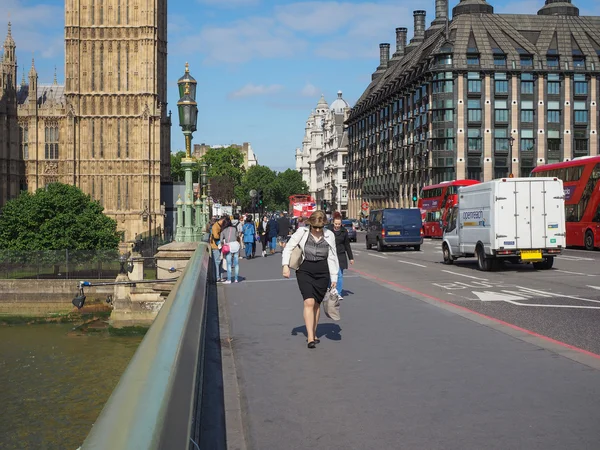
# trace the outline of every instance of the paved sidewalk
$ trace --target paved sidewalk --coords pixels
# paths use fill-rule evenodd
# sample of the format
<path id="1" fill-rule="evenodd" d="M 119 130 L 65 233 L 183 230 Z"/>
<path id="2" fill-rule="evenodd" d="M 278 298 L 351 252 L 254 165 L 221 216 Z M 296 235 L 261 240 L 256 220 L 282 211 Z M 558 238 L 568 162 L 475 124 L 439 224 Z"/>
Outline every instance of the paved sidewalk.
<path id="1" fill-rule="evenodd" d="M 242 262 L 240 274 L 245 281 L 223 287 L 220 302 L 229 308 L 234 353 L 242 392 L 249 449 L 259 450 L 325 449 L 330 450 L 413 449 L 421 450 L 514 449 L 600 449 L 600 372 L 437 307 L 394 291 L 348 272 L 344 288 L 352 292 L 342 303 L 342 321 L 334 323 L 325 318 L 317 329 L 322 341 L 315 350 L 307 349 L 302 314 L 302 300 L 295 280 L 282 280 L 279 255 Z"/>

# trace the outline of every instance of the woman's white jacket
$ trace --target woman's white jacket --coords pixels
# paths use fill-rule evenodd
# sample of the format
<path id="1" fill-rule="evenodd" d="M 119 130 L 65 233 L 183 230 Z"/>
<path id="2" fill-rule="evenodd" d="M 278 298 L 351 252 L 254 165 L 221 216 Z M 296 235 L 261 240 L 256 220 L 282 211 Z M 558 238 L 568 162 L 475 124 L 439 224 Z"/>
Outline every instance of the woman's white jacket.
<path id="1" fill-rule="evenodd" d="M 304 250 L 310 231 L 310 227 L 300 227 L 290 238 L 283 251 L 282 256 L 282 266 L 289 265 L 292 251 L 299 245 L 302 250 L 303 258 L 304 260 Z M 324 228 L 324 237 L 329 246 L 329 252 L 327 260 L 329 269 L 331 282 L 337 282 L 339 269 L 339 263 L 338 259 L 334 233 L 328 229 Z"/>

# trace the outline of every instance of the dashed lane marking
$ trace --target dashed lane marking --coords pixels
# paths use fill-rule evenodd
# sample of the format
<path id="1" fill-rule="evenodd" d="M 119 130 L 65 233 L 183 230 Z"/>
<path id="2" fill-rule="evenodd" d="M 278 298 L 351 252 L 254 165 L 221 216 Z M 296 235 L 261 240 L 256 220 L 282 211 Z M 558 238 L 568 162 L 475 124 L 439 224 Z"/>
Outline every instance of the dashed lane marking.
<path id="1" fill-rule="evenodd" d="M 596 277 L 597 275 L 588 274 L 584 273 L 567 271 L 558 269 L 556 269 L 555 272 L 565 273 L 567 274 L 581 276 Z"/>
<path id="2" fill-rule="evenodd" d="M 402 260 L 398 260 L 398 262 L 402 263 L 416 266 L 424 268 L 428 267 L 427 266 L 420 264 L 407 261 Z"/>
<path id="3" fill-rule="evenodd" d="M 561 255 L 557 257 L 558 260 L 577 261 L 594 261 L 594 259 L 593 258 L 581 257 L 566 255 Z"/>
<path id="4" fill-rule="evenodd" d="M 448 273 L 454 275 L 460 276 L 472 279 L 483 281 L 488 281 L 488 279 L 484 278 L 476 277 L 459 273 L 447 270 L 442 270 L 442 272 Z"/>
<path id="5" fill-rule="evenodd" d="M 368 253 L 369 256 L 375 257 L 383 259 L 387 259 L 387 257 L 385 256 L 383 256 L 371 253 Z"/>

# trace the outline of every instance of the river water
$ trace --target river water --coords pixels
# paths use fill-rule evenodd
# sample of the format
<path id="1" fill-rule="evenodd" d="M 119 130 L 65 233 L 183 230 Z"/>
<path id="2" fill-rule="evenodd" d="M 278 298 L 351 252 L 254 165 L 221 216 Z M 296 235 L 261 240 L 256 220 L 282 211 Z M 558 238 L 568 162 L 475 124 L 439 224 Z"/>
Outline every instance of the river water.
<path id="1" fill-rule="evenodd" d="M 118 337 L 103 335 L 69 335 L 73 325 L 57 324 L 25 326 L 0 326 L 0 449 L 58 449 L 75 450 L 81 445 L 142 339 L 141 337 Z"/>

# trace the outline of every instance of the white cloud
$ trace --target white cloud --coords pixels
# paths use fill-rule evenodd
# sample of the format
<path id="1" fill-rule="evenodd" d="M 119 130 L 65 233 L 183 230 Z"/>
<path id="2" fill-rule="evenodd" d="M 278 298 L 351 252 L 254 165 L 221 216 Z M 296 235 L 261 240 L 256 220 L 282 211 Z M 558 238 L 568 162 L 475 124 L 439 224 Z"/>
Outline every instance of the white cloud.
<path id="1" fill-rule="evenodd" d="M 309 82 L 308 81 L 301 91 L 301 95 L 304 97 L 313 97 L 317 96 L 319 93 L 319 89 Z"/>
<path id="2" fill-rule="evenodd" d="M 287 58 L 310 54 L 322 57 L 340 59 L 378 57 L 378 42 L 391 42 L 395 39 L 393 30 L 398 26 L 412 27 L 412 4 L 407 0 L 396 0 L 376 3 L 367 1 L 362 3 L 344 2 L 298 2 L 277 6 L 263 16 L 253 16 L 223 24 L 203 27 L 198 34 L 186 37 L 175 43 L 175 51 L 184 54 L 200 50 L 206 64 L 238 64 L 258 59 Z"/>
<path id="3" fill-rule="evenodd" d="M 179 43 L 175 45 L 176 51 L 185 54 L 195 53 L 200 49 L 204 49 L 205 63 L 241 63 L 256 59 L 262 59 L 290 57 L 306 48 L 306 44 L 303 40 L 296 37 L 283 27 L 277 27 L 272 18 L 265 18 L 255 17 L 233 22 L 224 26 L 210 26 L 203 29 L 196 36 L 187 36 Z"/>
<path id="4" fill-rule="evenodd" d="M 268 95 L 274 94 L 280 92 L 283 88 L 283 86 L 278 84 L 266 85 L 256 85 L 249 83 L 237 90 L 232 92 L 227 97 L 231 99 L 236 99 L 253 96 Z"/>

